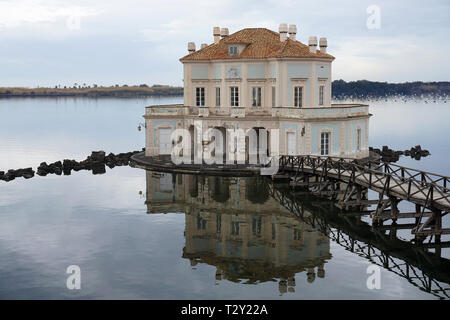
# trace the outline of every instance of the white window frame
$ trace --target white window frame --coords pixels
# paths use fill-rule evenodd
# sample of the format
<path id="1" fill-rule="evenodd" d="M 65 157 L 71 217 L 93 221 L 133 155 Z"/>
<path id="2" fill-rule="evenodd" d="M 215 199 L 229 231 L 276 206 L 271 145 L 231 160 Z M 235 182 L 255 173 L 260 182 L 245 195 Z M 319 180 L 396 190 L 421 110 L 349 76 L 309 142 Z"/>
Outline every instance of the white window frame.
<path id="1" fill-rule="evenodd" d="M 298 108 L 302 108 L 304 105 L 304 86 L 302 85 L 295 85 L 293 88 L 293 106 Z M 301 94 L 301 99 L 297 99 L 300 97 L 297 97 L 297 89 L 302 89 L 300 90 Z"/>
<path id="2" fill-rule="evenodd" d="M 324 106 L 326 101 L 326 91 L 327 93 L 326 87 L 328 79 L 326 78 L 318 78 L 318 97 L 317 105 L 320 106 Z M 322 98 L 321 95 L 321 87 L 323 87 L 322 92 Z"/>
<path id="3" fill-rule="evenodd" d="M 263 96 L 263 92 L 262 87 L 258 86 L 252 86 L 251 88 L 252 92 L 251 97 L 251 107 L 259 108 L 263 106 L 262 101 Z M 256 97 L 255 95 L 256 93 Z"/>
<path id="4" fill-rule="evenodd" d="M 231 86 L 229 87 L 230 97 L 230 106 L 233 107 L 239 107 L 239 86 Z"/>
<path id="5" fill-rule="evenodd" d="M 276 107 L 276 88 L 277 87 L 273 86 L 271 88 L 271 93 L 272 97 L 271 95 L 272 103 L 272 107 Z"/>
<path id="6" fill-rule="evenodd" d="M 220 97 L 221 93 L 221 87 L 215 87 L 215 105 L 216 107 L 220 107 L 221 105 L 221 100 L 220 102 L 221 96 Z"/>
<path id="7" fill-rule="evenodd" d="M 324 104 L 324 97 L 325 85 L 320 84 L 319 87 L 319 106 L 323 106 Z"/>
<path id="8" fill-rule="evenodd" d="M 195 105 L 198 107 L 205 107 L 206 103 L 206 88 L 204 87 L 195 87 Z M 203 96 L 202 94 L 203 92 Z"/>
<path id="9" fill-rule="evenodd" d="M 357 131 L 356 136 L 356 151 L 361 151 L 362 143 L 362 131 L 360 127 L 358 127 L 356 131 Z"/>
<path id="10" fill-rule="evenodd" d="M 331 153 L 331 131 L 327 130 L 323 130 L 325 131 L 321 131 L 319 137 L 319 151 L 320 155 L 329 156 Z M 327 135 L 326 144 L 324 139 L 321 137 L 324 135 L 326 134 Z M 324 147 L 326 146 L 327 148 Z M 326 150 L 326 154 L 325 152 Z"/>

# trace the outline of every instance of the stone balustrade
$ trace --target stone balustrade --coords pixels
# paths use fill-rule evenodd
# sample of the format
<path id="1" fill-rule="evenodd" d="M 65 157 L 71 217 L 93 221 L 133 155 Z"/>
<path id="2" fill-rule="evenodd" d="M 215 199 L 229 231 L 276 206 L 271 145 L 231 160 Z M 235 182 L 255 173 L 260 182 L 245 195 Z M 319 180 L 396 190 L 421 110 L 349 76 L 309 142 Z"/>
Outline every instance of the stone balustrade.
<path id="1" fill-rule="evenodd" d="M 331 106 L 317 107 L 306 107 L 302 108 L 294 107 L 275 107 L 271 108 L 271 116 L 275 118 L 317 119 L 324 118 L 346 118 L 351 117 L 364 116 L 369 114 L 369 106 L 361 104 L 332 104 Z M 174 105 L 164 105 L 150 106 L 146 108 L 146 116 L 178 116 L 197 115 L 201 117 L 218 116 L 228 116 L 234 118 L 241 118 L 252 115 L 257 116 L 257 114 L 246 114 L 246 109 L 243 107 L 217 107 L 213 108 L 185 106 L 182 104 L 178 104 Z"/>

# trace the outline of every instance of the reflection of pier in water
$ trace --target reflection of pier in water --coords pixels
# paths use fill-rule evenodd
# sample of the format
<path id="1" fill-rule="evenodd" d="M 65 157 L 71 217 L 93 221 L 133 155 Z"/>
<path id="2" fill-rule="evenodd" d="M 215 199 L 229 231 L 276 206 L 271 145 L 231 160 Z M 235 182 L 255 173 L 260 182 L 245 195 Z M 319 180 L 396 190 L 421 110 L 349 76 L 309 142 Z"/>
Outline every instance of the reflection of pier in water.
<path id="1" fill-rule="evenodd" d="M 206 263 L 216 267 L 216 280 L 226 280 L 251 284 L 278 280 L 280 294 L 295 290 L 295 274 L 305 272 L 307 282 L 313 282 L 316 277 L 325 278 L 324 263 L 331 258 L 329 238 L 309 225 L 294 216 L 279 203 L 270 196 L 261 178 L 240 178 L 206 177 L 191 175 L 173 175 L 169 173 L 157 173 L 147 171 L 147 200 L 148 212 L 185 212 L 186 221 L 185 230 L 186 242 L 182 257 L 189 259 L 192 265 L 199 263 Z"/>
<path id="2" fill-rule="evenodd" d="M 201 262 L 216 266 L 216 278 L 251 283 L 269 281 L 279 277 L 280 292 L 292 291 L 294 284 L 294 274 L 305 271 L 308 282 L 314 281 L 315 276 L 322 277 L 326 274 L 322 265 L 331 258 L 329 238 L 348 250 L 406 279 L 415 286 L 440 298 L 449 298 L 450 282 L 450 261 L 427 251 L 427 244 L 414 245 L 409 242 L 398 239 L 394 230 L 374 229 L 359 216 L 339 213 L 333 202 L 315 198 L 300 198 L 289 190 L 260 178 L 236 178 L 206 177 L 191 175 L 174 175 L 167 173 L 158 173 L 147 171 L 147 200 L 148 212 L 186 212 L 186 245 L 183 251 L 183 257 L 189 258 L 194 265 Z"/>
<path id="3" fill-rule="evenodd" d="M 414 244 L 397 238 L 397 230 L 395 226 L 388 226 L 384 229 L 371 227 L 368 223 L 362 221 L 359 214 L 341 213 L 336 209 L 335 202 L 312 197 L 306 198 L 300 198 L 285 186 L 267 183 L 266 186 L 270 195 L 301 220 L 327 235 L 332 240 L 346 249 L 406 279 L 414 286 L 437 297 L 445 299 L 450 299 L 450 260 L 440 257 L 440 249 L 434 244 Z M 432 247 L 437 248 L 435 254 L 426 250 Z"/>

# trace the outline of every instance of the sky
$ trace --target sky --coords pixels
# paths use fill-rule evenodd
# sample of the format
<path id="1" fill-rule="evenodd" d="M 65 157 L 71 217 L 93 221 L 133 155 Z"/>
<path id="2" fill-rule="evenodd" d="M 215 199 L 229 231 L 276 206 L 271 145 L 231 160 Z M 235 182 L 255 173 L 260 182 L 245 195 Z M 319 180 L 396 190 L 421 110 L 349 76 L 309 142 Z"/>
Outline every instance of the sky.
<path id="1" fill-rule="evenodd" d="M 213 26 L 228 27 L 230 34 L 246 27 L 264 27 L 278 32 L 279 23 L 297 24 L 297 39 L 307 45 L 309 36 L 328 37 L 328 52 L 337 57 L 333 64 L 333 79 L 399 82 L 414 81 L 449 81 L 450 65 L 448 61 L 450 25 L 450 0 L 409 1 L 349 0 L 336 1 L 252 0 L 193 0 L 189 1 L 173 0 L 120 0 L 69 0 L 65 1 L 47 0 L 0 0 L 0 86 L 24 86 L 28 87 L 82 84 L 92 85 L 157 84 L 182 85 L 182 65 L 178 59 L 187 54 L 187 42 L 195 42 L 198 49 L 202 43 L 213 43 Z"/>

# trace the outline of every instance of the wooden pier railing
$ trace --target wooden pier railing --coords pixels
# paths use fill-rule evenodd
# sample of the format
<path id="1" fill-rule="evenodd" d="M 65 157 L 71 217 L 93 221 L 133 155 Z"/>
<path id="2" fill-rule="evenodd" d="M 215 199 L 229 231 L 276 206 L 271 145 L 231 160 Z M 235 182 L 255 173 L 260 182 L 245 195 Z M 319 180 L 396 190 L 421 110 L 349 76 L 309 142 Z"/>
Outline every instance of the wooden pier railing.
<path id="1" fill-rule="evenodd" d="M 416 219 L 415 225 L 411 230 L 413 234 L 424 237 L 431 235 L 439 236 L 443 234 L 450 234 L 450 228 L 442 228 L 442 217 L 450 212 L 450 177 L 405 167 L 389 163 L 369 161 L 363 163 L 354 159 L 334 157 L 312 156 L 280 156 L 279 161 L 280 171 L 292 178 L 292 186 L 300 185 L 307 186 L 314 185 L 313 191 L 330 194 L 335 198 L 341 193 L 338 203 L 341 208 L 346 209 L 367 205 L 376 204 L 377 208 L 371 214 L 374 223 L 379 223 L 386 219 L 385 214 L 388 208 L 390 214 L 389 219 L 395 221 L 402 216 L 397 207 L 398 202 L 404 200 L 416 204 L 416 212 L 412 214 Z M 378 200 L 366 200 L 361 192 L 365 189 L 370 189 L 378 193 Z M 339 182 L 347 183 L 345 191 L 339 189 Z M 311 182 L 311 177 L 315 177 L 315 182 Z M 429 218 L 422 223 L 424 216 Z"/>

